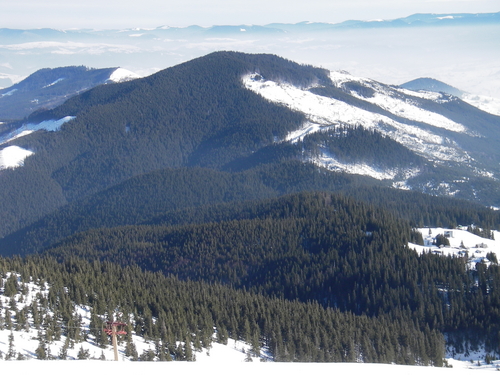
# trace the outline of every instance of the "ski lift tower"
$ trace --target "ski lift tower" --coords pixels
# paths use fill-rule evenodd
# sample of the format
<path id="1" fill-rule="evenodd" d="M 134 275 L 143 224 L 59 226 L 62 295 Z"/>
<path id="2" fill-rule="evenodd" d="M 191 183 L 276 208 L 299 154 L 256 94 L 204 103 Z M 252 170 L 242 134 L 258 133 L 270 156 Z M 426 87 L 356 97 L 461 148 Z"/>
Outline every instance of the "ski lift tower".
<path id="1" fill-rule="evenodd" d="M 118 358 L 117 335 L 125 335 L 127 332 L 123 329 L 126 325 L 126 323 L 120 322 L 112 322 L 108 321 L 107 323 L 106 321 L 106 328 L 104 328 L 104 333 L 105 331 L 108 335 L 112 336 L 112 340 L 114 351 L 114 360 L 116 361 L 120 360 Z"/>

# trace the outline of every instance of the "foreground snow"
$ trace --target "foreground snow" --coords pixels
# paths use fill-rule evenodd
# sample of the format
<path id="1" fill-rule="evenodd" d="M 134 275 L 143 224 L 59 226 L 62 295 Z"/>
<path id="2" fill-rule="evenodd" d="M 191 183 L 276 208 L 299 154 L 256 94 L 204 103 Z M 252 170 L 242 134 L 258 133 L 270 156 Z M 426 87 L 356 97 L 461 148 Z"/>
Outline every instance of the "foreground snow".
<path id="1" fill-rule="evenodd" d="M 318 375 L 344 374 L 357 375 L 373 374 L 396 375 L 425 375 L 469 374 L 470 370 L 461 368 L 457 369 L 391 365 L 385 364 L 328 363 L 263 363 L 259 362 L 247 363 L 229 363 L 224 360 L 207 363 L 199 362 L 123 362 L 101 361 L 45 361 L 32 360 L 28 361 L 20 361 L 2 362 L 2 370 L 6 372 L 28 373 L 33 371 L 40 375 L 51 374 L 57 374 L 88 375 L 89 373 L 102 374 L 115 372 L 124 374 L 143 373 L 151 374 L 180 373 L 187 375 L 196 374 L 225 374 L 252 375 L 256 374 L 265 375 L 285 374 L 289 375 L 311 373 Z M 490 367 L 486 370 L 495 371 L 495 367 Z"/>

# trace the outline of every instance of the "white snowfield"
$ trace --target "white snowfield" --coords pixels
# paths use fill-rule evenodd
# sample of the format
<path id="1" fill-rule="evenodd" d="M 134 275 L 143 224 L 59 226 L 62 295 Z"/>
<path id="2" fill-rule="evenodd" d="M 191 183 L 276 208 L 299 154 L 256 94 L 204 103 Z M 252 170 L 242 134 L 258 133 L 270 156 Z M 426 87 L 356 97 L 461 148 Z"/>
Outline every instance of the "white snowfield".
<path id="1" fill-rule="evenodd" d="M 109 79 L 109 81 L 115 82 L 118 83 L 133 80 L 141 77 L 139 75 L 128 70 L 123 68 L 117 68 L 111 75 Z"/>
<path id="2" fill-rule="evenodd" d="M 20 167 L 20 166 L 24 165 L 24 159 L 33 154 L 33 152 L 22 148 L 17 146 L 10 146 L 0 150 L 0 170 L 4 169 Z"/>

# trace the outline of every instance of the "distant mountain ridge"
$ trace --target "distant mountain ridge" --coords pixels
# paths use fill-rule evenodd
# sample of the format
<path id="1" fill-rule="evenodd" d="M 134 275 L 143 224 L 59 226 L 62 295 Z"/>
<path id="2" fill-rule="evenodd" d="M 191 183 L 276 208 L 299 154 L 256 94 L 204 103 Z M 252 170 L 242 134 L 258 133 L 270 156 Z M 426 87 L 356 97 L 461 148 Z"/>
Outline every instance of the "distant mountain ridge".
<path id="1" fill-rule="evenodd" d="M 479 13 L 475 14 L 465 13 L 450 13 L 436 14 L 426 13 L 414 14 L 407 17 L 387 20 L 383 19 L 377 20 L 349 20 L 338 23 L 314 22 L 305 21 L 293 24 L 285 23 L 273 23 L 262 25 L 216 25 L 205 27 L 194 25 L 186 27 L 179 27 L 161 26 L 154 28 L 136 28 L 115 30 L 111 29 L 105 30 L 80 29 L 60 30 L 47 28 L 35 29 L 16 29 L 0 28 L 0 38 L 10 38 L 18 40 L 41 40 L 65 38 L 69 35 L 81 38 L 91 34 L 100 35 L 126 33 L 134 32 L 135 37 L 143 38 L 162 35 L 187 33 L 191 35 L 195 33 L 260 33 L 267 32 L 271 33 L 284 32 L 289 32 L 297 30 L 319 31 L 320 30 L 340 28 L 344 29 L 351 28 L 409 27 L 432 26 L 445 26 L 475 24 L 500 24 L 500 12 L 495 13 Z"/>
<path id="2" fill-rule="evenodd" d="M 118 82 L 138 78 L 138 76 L 131 72 L 127 72 L 123 69 L 117 68 L 112 68 L 94 69 L 81 66 L 74 66 L 70 67 L 63 67 L 51 69 L 47 68 L 39 70 L 20 82 L 8 88 L 0 89 L 0 120 L 12 120 L 21 119 L 33 112 L 42 109 L 51 109 L 61 104 L 70 97 L 99 85 L 112 82 Z"/>

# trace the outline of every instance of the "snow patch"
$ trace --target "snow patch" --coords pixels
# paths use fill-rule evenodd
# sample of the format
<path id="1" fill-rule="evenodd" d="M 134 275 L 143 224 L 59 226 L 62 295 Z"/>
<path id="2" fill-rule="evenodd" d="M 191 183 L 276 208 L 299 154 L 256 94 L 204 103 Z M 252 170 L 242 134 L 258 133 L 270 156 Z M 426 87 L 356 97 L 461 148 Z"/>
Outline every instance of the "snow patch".
<path id="1" fill-rule="evenodd" d="M 139 78 L 140 78 L 140 76 L 128 70 L 121 68 L 117 68 L 111 75 L 108 81 L 114 82 L 118 83 L 133 80 Z"/>
<path id="2" fill-rule="evenodd" d="M 24 160 L 29 156 L 33 154 L 33 152 L 22 148 L 17 146 L 10 146 L 0 150 L 0 170 L 5 169 L 12 168 L 16 168 L 24 165 Z"/>
<path id="3" fill-rule="evenodd" d="M 43 86 L 43 88 L 47 88 L 52 86 L 58 83 L 59 82 L 63 81 L 66 78 L 60 78 L 58 79 L 50 84 L 49 84 L 45 86 Z"/>
<path id="4" fill-rule="evenodd" d="M 10 96 L 14 94 L 17 90 L 18 89 L 13 89 L 1 95 L 0 97 Z"/>
<path id="5" fill-rule="evenodd" d="M 19 128 L 5 135 L 0 135 L 0 145 L 21 137 L 30 134 L 35 131 L 42 130 L 51 131 L 55 131 L 59 130 L 62 125 L 67 122 L 75 118 L 74 116 L 67 116 L 57 120 L 50 120 L 44 121 L 40 123 L 35 124 L 31 123 L 25 124 Z"/>
<path id="6" fill-rule="evenodd" d="M 369 176 L 379 180 L 383 180 L 394 179 L 398 173 L 398 171 L 389 169 L 385 170 L 375 168 L 364 163 L 343 163 L 335 159 L 334 157 L 324 150 L 322 150 L 322 153 L 318 156 L 311 158 L 310 161 L 315 164 L 331 171 L 338 171 L 353 174 Z"/>
<path id="7" fill-rule="evenodd" d="M 455 229 L 435 228 L 418 228 L 417 230 L 422 234 L 424 241 L 424 245 L 420 245 L 409 243 L 409 247 L 416 250 L 418 253 L 429 252 L 446 256 L 467 257 L 469 268 L 474 268 L 477 263 L 484 263 L 488 265 L 491 263 L 486 257 L 489 252 L 494 253 L 499 260 L 500 258 L 500 239 L 500 232 L 496 231 L 492 231 L 494 240 L 481 237 L 470 232 L 464 227 L 460 227 Z M 450 246 L 439 247 L 433 244 L 437 235 L 443 235 L 449 240 Z"/>

